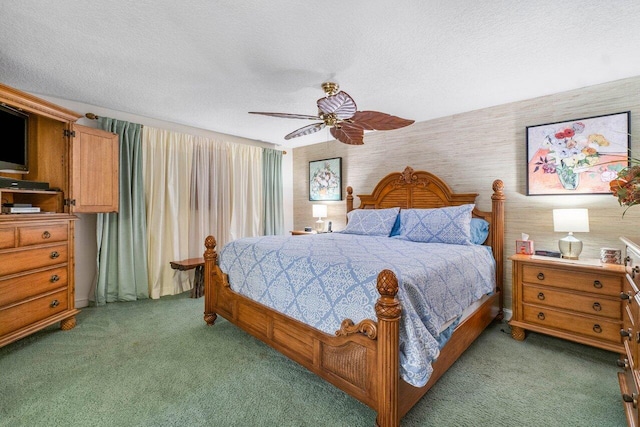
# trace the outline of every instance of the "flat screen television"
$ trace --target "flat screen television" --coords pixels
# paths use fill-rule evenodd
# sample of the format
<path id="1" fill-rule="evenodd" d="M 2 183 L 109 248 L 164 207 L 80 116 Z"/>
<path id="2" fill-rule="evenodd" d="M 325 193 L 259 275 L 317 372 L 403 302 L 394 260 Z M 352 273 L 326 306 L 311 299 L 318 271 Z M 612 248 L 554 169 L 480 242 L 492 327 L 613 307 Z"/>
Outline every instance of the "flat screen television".
<path id="1" fill-rule="evenodd" d="M 24 174 L 28 173 L 28 124 L 29 116 L 19 111 L 2 104 L 0 104 L 0 172 L 7 172 L 11 173 Z"/>

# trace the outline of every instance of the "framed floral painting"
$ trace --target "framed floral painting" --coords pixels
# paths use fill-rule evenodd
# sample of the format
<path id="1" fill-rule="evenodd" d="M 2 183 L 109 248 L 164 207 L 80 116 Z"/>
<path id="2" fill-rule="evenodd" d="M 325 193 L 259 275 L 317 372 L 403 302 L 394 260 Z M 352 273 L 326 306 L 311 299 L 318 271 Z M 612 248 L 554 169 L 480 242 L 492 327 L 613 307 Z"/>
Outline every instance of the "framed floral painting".
<path id="1" fill-rule="evenodd" d="M 342 200 L 342 185 L 341 178 L 342 172 L 341 157 L 333 158 L 309 162 L 309 201 L 338 201 Z"/>
<path id="2" fill-rule="evenodd" d="M 630 115 L 628 111 L 614 114 L 604 115 L 553 123 L 531 126 L 526 127 L 527 151 L 527 195 L 611 194 L 609 182 L 617 177 L 618 172 L 629 165 L 630 135 L 629 137 Z"/>

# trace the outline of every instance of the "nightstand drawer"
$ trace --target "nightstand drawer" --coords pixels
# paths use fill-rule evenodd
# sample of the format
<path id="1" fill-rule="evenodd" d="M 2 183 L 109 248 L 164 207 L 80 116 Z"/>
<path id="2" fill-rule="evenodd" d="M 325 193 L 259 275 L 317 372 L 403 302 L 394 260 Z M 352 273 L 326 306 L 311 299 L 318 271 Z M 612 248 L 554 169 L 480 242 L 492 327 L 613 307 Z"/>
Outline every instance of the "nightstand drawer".
<path id="1" fill-rule="evenodd" d="M 610 299 L 600 296 L 572 293 L 559 291 L 552 288 L 541 287 L 523 284 L 523 302 L 528 303 L 535 304 L 558 308 L 563 308 L 591 315 L 611 318 L 616 320 L 620 319 L 621 313 L 620 299 Z"/>
<path id="2" fill-rule="evenodd" d="M 66 288 L 59 291 L 25 303 L 11 306 L 0 310 L 0 335 L 6 334 L 66 310 L 68 306 L 68 292 Z"/>
<path id="3" fill-rule="evenodd" d="M 621 343 L 620 331 L 621 325 L 621 321 L 612 321 L 585 316 L 578 315 L 568 312 L 559 311 L 545 307 L 523 304 L 524 321 L 529 323 L 574 333 L 585 336 L 596 338 L 614 343 Z"/>
<path id="4" fill-rule="evenodd" d="M 65 266 L 20 276 L 9 279 L 0 280 L 0 306 L 6 305 L 12 303 L 32 297 L 68 285 L 68 280 L 67 267 Z"/>
<path id="5" fill-rule="evenodd" d="M 524 265 L 522 270 L 523 274 L 523 282 L 534 284 L 559 287 L 584 292 L 594 293 L 618 297 L 622 290 L 622 278 L 619 276 L 585 272 L 573 270 L 558 269 L 533 265 Z"/>

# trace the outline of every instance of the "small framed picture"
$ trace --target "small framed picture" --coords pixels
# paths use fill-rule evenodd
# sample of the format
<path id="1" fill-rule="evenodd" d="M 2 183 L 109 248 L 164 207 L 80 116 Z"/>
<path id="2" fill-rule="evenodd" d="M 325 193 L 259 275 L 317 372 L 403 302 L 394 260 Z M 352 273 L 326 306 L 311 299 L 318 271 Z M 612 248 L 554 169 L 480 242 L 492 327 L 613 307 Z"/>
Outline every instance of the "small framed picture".
<path id="1" fill-rule="evenodd" d="M 338 201 L 342 200 L 342 183 L 341 178 L 342 172 L 341 157 L 312 161 L 309 162 L 309 201 Z"/>
<path id="2" fill-rule="evenodd" d="M 611 194 L 609 182 L 617 177 L 618 172 L 629 165 L 630 138 L 629 134 L 630 112 L 619 113 L 526 127 L 527 159 L 527 195 Z"/>

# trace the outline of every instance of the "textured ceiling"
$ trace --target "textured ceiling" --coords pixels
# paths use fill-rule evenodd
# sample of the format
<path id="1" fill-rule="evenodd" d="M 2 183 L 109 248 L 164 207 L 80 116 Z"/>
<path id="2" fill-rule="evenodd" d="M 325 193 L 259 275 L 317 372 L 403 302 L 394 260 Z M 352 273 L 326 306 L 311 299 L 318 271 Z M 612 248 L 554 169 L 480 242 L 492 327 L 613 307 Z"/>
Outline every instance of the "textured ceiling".
<path id="1" fill-rule="evenodd" d="M 376 110 L 418 121 L 640 75 L 640 2 L 633 0 L 585 0 L 476 1 L 466 0 L 415 0 L 393 1 L 368 0 L 303 2 L 291 0 L 252 1 L 166 0 L 107 0 L 98 2 L 82 0 L 1 0 L 0 5 L 0 82 L 37 94 L 51 96 L 224 133 L 292 147 L 333 139 L 327 130 L 285 142 L 284 135 L 310 122 L 252 115 L 247 111 L 270 111 L 316 115 L 316 100 L 323 96 L 321 82 L 334 80 L 355 99 L 359 110 Z"/>

